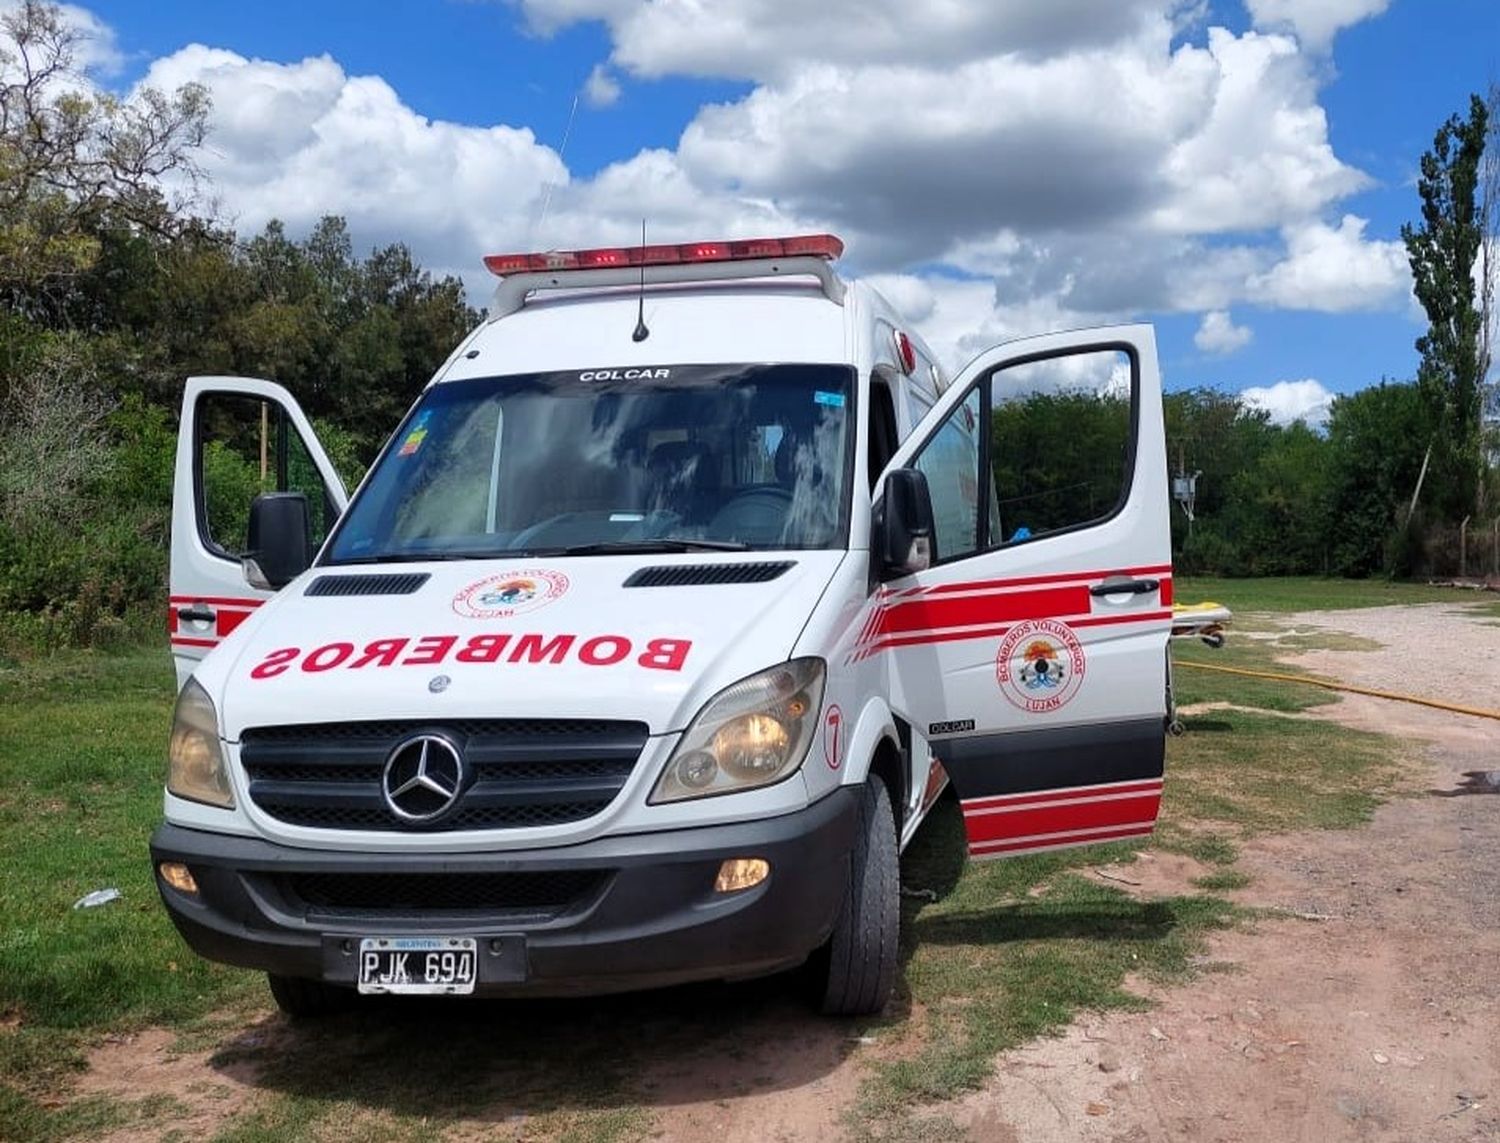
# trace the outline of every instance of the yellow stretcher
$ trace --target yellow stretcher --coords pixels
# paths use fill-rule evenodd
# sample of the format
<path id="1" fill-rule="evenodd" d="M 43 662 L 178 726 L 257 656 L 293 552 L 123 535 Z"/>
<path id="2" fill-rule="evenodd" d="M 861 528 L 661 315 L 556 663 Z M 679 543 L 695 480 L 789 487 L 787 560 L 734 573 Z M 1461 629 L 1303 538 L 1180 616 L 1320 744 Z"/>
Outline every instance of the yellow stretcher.
<path id="1" fill-rule="evenodd" d="M 1228 608 L 1214 601 L 1195 604 L 1174 604 L 1171 638 L 1184 640 L 1197 639 L 1214 649 L 1220 649 L 1225 643 L 1225 628 L 1232 622 L 1232 614 Z M 1167 732 L 1175 737 L 1185 733 L 1186 728 L 1176 711 L 1172 670 L 1172 657 L 1169 649 L 1167 657 Z"/>
<path id="2" fill-rule="evenodd" d="M 1175 639 L 1200 639 L 1207 645 L 1216 649 L 1223 646 L 1225 639 L 1225 628 L 1232 622 L 1232 612 L 1226 607 L 1213 601 L 1196 604 L 1174 604 L 1171 637 Z"/>

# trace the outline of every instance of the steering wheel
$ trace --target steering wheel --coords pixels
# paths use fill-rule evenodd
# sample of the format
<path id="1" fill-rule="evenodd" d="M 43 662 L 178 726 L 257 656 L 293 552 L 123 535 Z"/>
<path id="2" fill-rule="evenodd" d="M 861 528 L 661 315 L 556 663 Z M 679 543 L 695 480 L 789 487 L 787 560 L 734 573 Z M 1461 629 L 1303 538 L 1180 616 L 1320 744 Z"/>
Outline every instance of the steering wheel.
<path id="1" fill-rule="evenodd" d="M 708 529 L 708 535 L 719 539 L 730 539 L 759 544 L 773 543 L 781 538 L 787 515 L 793 500 L 791 492 L 774 484 L 744 490 L 734 497 L 713 517 Z"/>

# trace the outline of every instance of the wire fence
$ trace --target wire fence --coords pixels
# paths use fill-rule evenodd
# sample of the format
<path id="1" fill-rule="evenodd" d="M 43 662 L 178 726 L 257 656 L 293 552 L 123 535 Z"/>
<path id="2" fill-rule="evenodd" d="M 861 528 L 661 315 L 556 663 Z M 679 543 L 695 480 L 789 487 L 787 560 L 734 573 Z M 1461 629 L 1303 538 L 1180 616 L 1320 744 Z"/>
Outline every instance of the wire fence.
<path id="1" fill-rule="evenodd" d="M 1419 576 L 1473 579 L 1500 578 L 1500 515 L 1491 519 L 1479 520 L 1471 519 L 1463 525 L 1429 525 L 1421 529 L 1419 550 L 1415 554 L 1413 572 Z"/>

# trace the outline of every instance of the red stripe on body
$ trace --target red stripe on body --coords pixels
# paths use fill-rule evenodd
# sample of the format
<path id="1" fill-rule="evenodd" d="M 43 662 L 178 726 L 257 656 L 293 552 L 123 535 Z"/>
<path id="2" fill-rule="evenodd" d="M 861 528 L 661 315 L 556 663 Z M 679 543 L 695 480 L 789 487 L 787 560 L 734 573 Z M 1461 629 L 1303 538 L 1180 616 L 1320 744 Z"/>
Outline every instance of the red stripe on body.
<path id="1" fill-rule="evenodd" d="M 216 612 L 215 622 L 216 632 L 220 639 L 227 636 L 253 614 L 249 611 L 239 611 L 222 608 Z"/>
<path id="2" fill-rule="evenodd" d="M 941 600 L 920 599 L 896 605 L 885 612 L 875 630 L 877 636 L 987 624 L 1008 623 L 1087 613 L 1091 604 L 1086 586 L 1077 586 L 1026 592 L 985 595 L 972 598 Z"/>
<path id="3" fill-rule="evenodd" d="M 907 646 L 974 639 L 1003 637 L 1013 624 L 1003 626 L 970 630 L 930 631 L 894 638 L 886 638 L 857 649 L 856 657 L 862 659 L 880 651 Z M 1100 616 L 1081 618 L 1056 617 L 1060 621 L 1073 628 L 1143 622 L 1173 618 L 1169 610 L 1148 613 Z"/>
<path id="4" fill-rule="evenodd" d="M 169 640 L 173 645 L 209 648 L 215 647 L 219 644 L 217 639 L 193 638 L 174 636 Z"/>
<path id="5" fill-rule="evenodd" d="M 1008 841 L 1059 833 L 1142 826 L 1154 822 L 1159 810 L 1161 795 L 1159 791 L 1112 797 L 1099 800 L 1027 807 L 1004 813 L 975 814 L 965 811 L 966 832 L 971 846 L 994 841 Z"/>
<path id="6" fill-rule="evenodd" d="M 1126 782 L 1062 788 L 1041 791 L 967 799 L 962 802 L 962 808 L 965 813 L 978 812 L 1016 805 L 1022 805 L 1066 799 L 1083 800 L 1108 795 L 1160 791 L 1164 781 L 1160 778 Z"/>
<path id="7" fill-rule="evenodd" d="M 1152 824 L 1139 824 L 1075 835 L 1066 835 L 1061 837 L 982 843 L 971 846 L 971 854 L 976 857 L 993 856 L 1097 844 L 1149 836 L 1154 832 Z"/>
<path id="8" fill-rule="evenodd" d="M 254 609 L 262 605 L 266 601 L 256 598 L 244 598 L 174 595 L 169 597 L 169 602 L 173 604 L 188 604 L 201 603 L 213 606 L 224 606 Z"/>

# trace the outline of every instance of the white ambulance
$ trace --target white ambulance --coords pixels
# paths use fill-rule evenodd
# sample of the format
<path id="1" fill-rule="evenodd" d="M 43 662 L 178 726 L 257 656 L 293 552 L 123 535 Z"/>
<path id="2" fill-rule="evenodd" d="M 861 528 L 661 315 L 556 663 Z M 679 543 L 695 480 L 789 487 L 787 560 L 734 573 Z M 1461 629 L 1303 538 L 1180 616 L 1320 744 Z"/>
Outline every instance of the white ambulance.
<path id="1" fill-rule="evenodd" d="M 150 845 L 161 896 L 183 936 L 204 957 L 265 971 L 278 1004 L 294 1016 L 330 1011 L 360 992 L 561 995 L 755 976 L 806 965 L 827 1013 L 874 1013 L 889 998 L 898 970 L 899 854 L 947 786 L 955 792 L 976 858 L 1141 837 L 1153 830 L 1162 788 L 1171 597 L 1167 476 L 1157 355 L 1149 326 L 1102 328 L 1030 338 L 982 352 L 954 381 L 877 291 L 834 274 L 842 243 L 820 236 L 487 257 L 501 279 L 489 315 L 440 367 L 351 498 L 296 401 L 270 381 L 202 376 L 186 384 L 176 475 L 169 625 L 179 684 L 162 824 Z"/>

